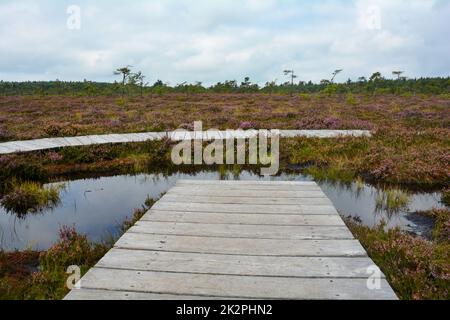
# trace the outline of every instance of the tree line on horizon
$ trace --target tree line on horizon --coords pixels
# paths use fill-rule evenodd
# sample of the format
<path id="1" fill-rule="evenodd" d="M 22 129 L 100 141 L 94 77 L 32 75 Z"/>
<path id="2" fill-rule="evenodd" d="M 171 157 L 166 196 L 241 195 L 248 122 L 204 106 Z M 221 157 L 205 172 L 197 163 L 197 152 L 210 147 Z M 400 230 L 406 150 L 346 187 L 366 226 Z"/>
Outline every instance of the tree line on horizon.
<path id="1" fill-rule="evenodd" d="M 360 76 L 356 82 L 349 79 L 345 82 L 339 83 L 334 82 L 335 77 L 342 72 L 342 69 L 335 70 L 331 75 L 331 80 L 325 79 L 317 83 L 301 81 L 295 82 L 296 75 L 294 70 L 284 70 L 284 75 L 288 77 L 288 81 L 281 83 L 274 81 L 267 82 L 262 86 L 251 82 L 249 77 L 245 77 L 240 83 L 235 80 L 228 80 L 209 86 L 204 86 L 201 82 L 189 83 L 185 82 L 172 86 L 159 79 L 151 85 L 145 81 L 146 76 L 140 71 L 132 73 L 131 66 L 115 69 L 114 74 L 120 76 L 120 80 L 112 83 L 105 82 L 83 81 L 28 81 L 22 82 L 0 81 L 0 95 L 57 95 L 90 96 L 115 95 L 128 96 L 171 93 L 255 93 L 278 94 L 290 94 L 315 93 L 338 94 L 348 93 L 365 94 L 450 94 L 450 77 L 431 77 L 412 79 L 402 77 L 403 71 L 393 71 L 392 74 L 398 77 L 393 79 L 384 78 L 380 72 L 374 73 L 368 78 Z"/>

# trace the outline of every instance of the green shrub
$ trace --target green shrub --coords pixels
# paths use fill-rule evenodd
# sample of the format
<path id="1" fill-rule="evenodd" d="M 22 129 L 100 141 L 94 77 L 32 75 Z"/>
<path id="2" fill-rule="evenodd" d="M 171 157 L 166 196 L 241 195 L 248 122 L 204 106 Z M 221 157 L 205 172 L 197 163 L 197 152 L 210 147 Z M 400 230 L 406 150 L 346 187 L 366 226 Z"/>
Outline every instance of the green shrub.
<path id="1" fill-rule="evenodd" d="M 346 103 L 349 105 L 355 106 L 357 103 L 357 102 L 353 94 L 352 93 L 348 93 L 346 96 Z"/>

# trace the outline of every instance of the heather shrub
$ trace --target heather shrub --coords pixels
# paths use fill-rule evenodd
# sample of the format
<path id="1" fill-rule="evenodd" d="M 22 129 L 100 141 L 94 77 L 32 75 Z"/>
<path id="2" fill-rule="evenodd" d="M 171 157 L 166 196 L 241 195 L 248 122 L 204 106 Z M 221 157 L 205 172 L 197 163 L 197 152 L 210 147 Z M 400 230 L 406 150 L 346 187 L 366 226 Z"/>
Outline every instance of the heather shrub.
<path id="1" fill-rule="evenodd" d="M 450 188 L 447 188 L 442 191 L 441 202 L 447 206 L 448 207 L 450 207 Z"/>
<path id="2" fill-rule="evenodd" d="M 309 129 L 313 130 L 328 129 L 336 130 L 343 129 L 353 129 L 370 130 L 374 128 L 374 125 L 370 121 L 358 119 L 353 120 L 345 119 L 341 119 L 334 116 L 322 117 L 317 115 L 310 116 L 304 117 L 295 123 L 295 127 L 298 129 Z"/>
<path id="3" fill-rule="evenodd" d="M 64 157 L 60 154 L 57 152 L 51 151 L 47 153 L 47 156 L 51 163 L 52 162 L 58 162 L 62 160 L 63 160 Z"/>
<path id="4" fill-rule="evenodd" d="M 86 235 L 77 233 L 74 227 L 68 227 L 64 226 L 60 230 L 58 242 L 45 252 L 40 253 L 39 264 L 40 270 L 32 274 L 29 280 L 29 288 L 26 293 L 26 298 L 37 299 L 61 299 L 68 291 L 66 284 L 67 276 L 66 271 L 69 266 L 73 265 L 80 266 L 81 276 L 98 261 L 109 250 L 110 246 L 103 244 L 92 244 L 88 239 Z"/>
<path id="5" fill-rule="evenodd" d="M 3 141 L 9 140 L 10 139 L 10 135 L 8 131 L 6 129 L 1 123 L 0 126 L 0 142 Z"/>
<path id="6" fill-rule="evenodd" d="M 417 213 L 419 214 L 433 218 L 434 222 L 434 226 L 433 230 L 432 235 L 433 240 L 442 243 L 450 241 L 450 209 L 435 209 L 437 208 L 427 211 L 421 211 Z"/>
<path id="7" fill-rule="evenodd" d="M 47 125 L 43 129 L 46 135 L 51 137 L 72 136 L 76 136 L 78 133 L 78 129 L 76 126 L 66 123 L 58 123 L 54 122 Z"/>
<path id="8" fill-rule="evenodd" d="M 63 226 L 59 232 L 59 238 L 58 242 L 40 256 L 40 267 L 43 272 L 53 272 L 64 271 L 69 265 L 88 266 L 94 265 L 104 254 L 104 251 L 101 245 L 93 245 L 88 239 L 86 235 L 77 233 L 75 227 L 71 227 Z M 63 268 L 63 271 L 58 269 Z"/>
<path id="9" fill-rule="evenodd" d="M 92 163 L 97 161 L 112 160 L 120 156 L 121 151 L 119 145 L 93 145 L 89 146 L 72 147 L 63 148 L 59 151 L 59 155 L 63 158 L 65 162 L 70 163 Z"/>
<path id="10" fill-rule="evenodd" d="M 254 122 L 248 121 L 244 121 L 240 123 L 239 128 L 240 129 L 245 130 L 252 129 L 256 129 L 257 127 L 257 126 Z"/>
<path id="11" fill-rule="evenodd" d="M 450 244 L 448 236 L 444 242 L 433 242 L 401 232 L 399 229 L 384 230 L 385 225 L 382 224 L 375 228 L 366 227 L 347 219 L 347 224 L 355 236 L 362 244 L 370 256 L 386 276 L 390 284 L 397 294 L 402 299 L 441 299 L 446 300 L 450 299 Z"/>
<path id="12" fill-rule="evenodd" d="M 14 179 L 18 181 L 23 181 L 27 180 L 36 181 L 42 181 L 46 179 L 48 175 L 47 170 L 43 167 L 41 163 L 36 160 L 32 157 L 25 158 L 17 155 L 5 155 L 0 157 L 0 194 L 6 190 L 10 185 L 11 180 Z"/>

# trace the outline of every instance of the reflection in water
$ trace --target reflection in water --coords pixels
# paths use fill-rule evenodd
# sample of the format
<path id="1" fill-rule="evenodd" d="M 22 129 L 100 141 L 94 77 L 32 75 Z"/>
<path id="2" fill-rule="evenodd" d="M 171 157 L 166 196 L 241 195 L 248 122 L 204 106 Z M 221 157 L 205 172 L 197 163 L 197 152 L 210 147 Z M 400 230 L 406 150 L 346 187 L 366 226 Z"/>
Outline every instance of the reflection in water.
<path id="1" fill-rule="evenodd" d="M 166 176 L 162 174 L 143 174 L 132 176 L 126 175 L 69 181 L 65 183 L 65 188 L 61 193 L 61 203 L 52 210 L 45 210 L 40 214 L 27 216 L 23 219 L 19 219 L 14 215 L 8 213 L 0 207 L 0 244 L 4 249 L 9 250 L 29 248 L 38 249 L 45 249 L 52 245 L 57 239 L 59 228 L 65 225 L 75 226 L 79 232 L 87 234 L 92 241 L 99 241 L 109 236 L 118 234 L 121 224 L 125 218 L 131 216 L 134 208 L 140 207 L 148 197 L 156 198 L 175 184 L 178 179 L 283 180 L 313 180 L 309 177 L 297 173 L 293 174 L 283 173 L 276 177 L 261 177 L 245 170 L 239 173 L 234 170 L 226 172 L 221 170 L 216 172 L 201 171 L 195 174 L 185 174 L 179 173 Z M 380 191 L 373 187 L 358 181 L 350 185 L 336 184 L 325 182 L 318 183 L 342 216 L 351 216 L 356 218 L 366 225 L 373 226 L 379 223 L 382 219 L 386 220 L 388 227 L 398 226 L 406 230 L 421 233 L 423 228 L 409 218 L 408 212 L 419 210 L 427 210 L 433 207 L 441 207 L 439 201 L 440 197 L 438 193 L 427 194 L 410 194 L 407 208 L 399 208 L 397 214 L 388 213 L 384 208 L 376 209 L 376 198 Z"/>
<path id="2" fill-rule="evenodd" d="M 402 190 L 398 189 L 390 189 L 386 190 L 378 190 L 375 202 L 376 204 L 376 212 L 385 212 L 391 220 L 391 216 L 398 213 L 402 211 L 407 211 L 409 202 L 410 201 L 410 197 L 408 193 Z"/>

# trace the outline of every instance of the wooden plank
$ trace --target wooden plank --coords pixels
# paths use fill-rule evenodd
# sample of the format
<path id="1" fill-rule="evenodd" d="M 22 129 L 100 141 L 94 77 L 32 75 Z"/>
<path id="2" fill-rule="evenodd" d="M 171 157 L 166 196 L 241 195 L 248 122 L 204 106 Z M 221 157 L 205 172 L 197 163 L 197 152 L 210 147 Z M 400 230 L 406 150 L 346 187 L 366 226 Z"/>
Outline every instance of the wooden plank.
<path id="1" fill-rule="evenodd" d="M 252 191 L 265 192 L 271 192 L 269 191 L 276 192 L 281 191 L 300 192 L 311 191 L 318 192 L 322 192 L 321 188 L 317 186 L 295 186 L 291 188 L 287 186 L 277 185 L 279 186 L 264 186 L 250 185 L 246 185 L 245 188 L 237 186 L 230 185 L 226 185 L 222 186 L 216 185 L 205 186 L 199 185 L 195 185 L 189 188 L 193 189 L 191 190 L 206 191 L 208 190 L 213 191 L 246 191 L 254 192 Z M 174 187 L 187 187 L 189 186 L 183 185 L 177 185 Z"/>
<path id="2" fill-rule="evenodd" d="M 79 140 L 82 145 L 91 145 L 96 143 L 91 139 L 91 136 L 77 136 L 76 138 Z"/>
<path id="3" fill-rule="evenodd" d="M 214 274 L 233 275 L 266 276 L 305 277 L 323 277 L 332 278 L 336 277 L 349 278 L 367 278 L 371 274 L 366 270 L 375 264 L 369 257 L 288 257 L 231 255 L 186 253 L 140 250 L 129 250 L 113 248 L 98 262 L 97 267 L 134 270 Z"/>
<path id="4" fill-rule="evenodd" d="M 247 197 L 221 196 L 184 195 L 180 195 L 172 193 L 169 193 L 164 196 L 164 202 L 176 202 L 201 203 L 224 204 L 238 204 L 261 205 L 275 205 L 279 206 L 290 205 L 332 205 L 332 203 L 329 199 L 324 197 L 318 198 L 302 198 L 298 199 L 288 198 L 266 197 L 255 197 L 251 196 Z M 259 193 L 256 190 L 255 194 Z"/>
<path id="5" fill-rule="evenodd" d="M 201 296 L 183 295 L 167 294 L 151 293 L 141 292 L 125 291 L 121 291 L 106 289 L 91 289 L 82 288 L 78 289 L 75 289 L 69 292 L 69 294 L 63 300 L 197 300 L 212 299 L 216 300 L 219 299 L 225 299 L 220 297 L 207 297 Z"/>
<path id="6" fill-rule="evenodd" d="M 367 285 L 367 279 L 353 278 L 336 278 L 332 279 L 322 278 L 267 277 L 196 274 L 126 270 L 102 268 L 94 267 L 88 271 L 81 281 L 82 288 L 101 289 L 168 294 L 204 296 L 217 296 L 235 298 L 280 299 L 394 299 L 395 295 L 385 280 L 381 279 L 381 288 L 377 290 L 368 290 Z"/>
<path id="7" fill-rule="evenodd" d="M 210 224 L 190 223 L 168 222 L 138 221 L 128 232 L 169 235 L 195 236 L 214 237 L 237 238 L 264 239 L 281 239 L 304 240 L 317 239 L 354 239 L 353 236 L 346 226 L 274 226 L 268 225 Z"/>
<path id="8" fill-rule="evenodd" d="M 159 200 L 153 207 L 154 209 L 170 211 L 187 211 L 212 212 L 210 211 L 229 213 L 255 213 L 286 214 L 324 214 L 322 215 L 338 214 L 332 205 L 286 205 L 281 206 L 277 205 L 259 205 L 221 204 L 195 203 L 173 202 L 167 202 Z"/>
<path id="9" fill-rule="evenodd" d="M 194 185 L 182 184 L 176 184 L 175 187 L 185 187 L 192 188 L 193 190 L 197 189 L 208 190 L 214 190 L 237 191 L 243 190 L 274 191 L 289 191 L 293 192 L 316 191 L 322 191 L 318 185 L 303 185 L 305 186 L 295 185 L 290 186 L 288 185 L 268 185 L 246 184 L 244 185 L 245 187 L 242 186 L 229 184 L 230 185 L 216 185 L 212 184 L 208 185 L 192 184 Z"/>
<path id="10" fill-rule="evenodd" d="M 181 179 L 177 181 L 177 185 L 184 185 L 182 184 L 194 185 L 198 184 L 199 185 L 237 185 L 241 186 L 245 185 L 268 186 L 275 186 L 279 185 L 286 186 L 316 186 L 317 184 L 313 181 L 278 181 L 276 180 L 272 181 L 250 180 L 197 180 L 193 179 L 191 180 L 185 179 Z"/>
<path id="11" fill-rule="evenodd" d="M 181 252 L 247 255 L 284 256 L 349 256 L 366 256 L 366 252 L 357 240 L 291 240 L 269 239 L 227 238 L 163 235 L 135 233 L 127 232 L 116 242 L 116 248 Z"/>
<path id="12" fill-rule="evenodd" d="M 194 186 L 190 187 L 186 186 L 175 186 L 168 190 L 166 194 L 188 195 L 209 196 L 245 197 L 260 197 L 265 198 L 270 197 L 295 199 L 310 198 L 326 198 L 325 194 L 318 188 L 315 190 L 287 191 L 263 190 L 248 190 L 233 188 L 235 189 L 221 188 L 216 188 L 201 186 Z"/>
<path id="13" fill-rule="evenodd" d="M 344 223 L 340 216 L 335 214 L 331 215 L 306 215 L 290 214 L 286 215 L 278 214 L 258 214 L 254 213 L 248 214 L 234 214 L 211 212 L 199 212 L 163 211 L 152 209 L 141 218 L 141 221 L 179 222 L 204 223 L 216 223 L 239 224 L 273 225 L 289 225 L 293 226 L 300 225 L 329 225 L 344 226 Z"/>
<path id="14" fill-rule="evenodd" d="M 179 180 L 176 182 L 176 186 L 204 187 L 213 186 L 219 186 L 225 188 L 235 188 L 237 187 L 242 189 L 247 186 L 251 187 L 266 188 L 270 189 L 278 187 L 283 187 L 288 188 L 285 190 L 297 190 L 300 188 L 307 190 L 309 188 L 314 188 L 318 189 L 318 185 L 312 181 L 295 181 L 265 180 L 205 180 L 194 179 L 190 180 Z"/>

